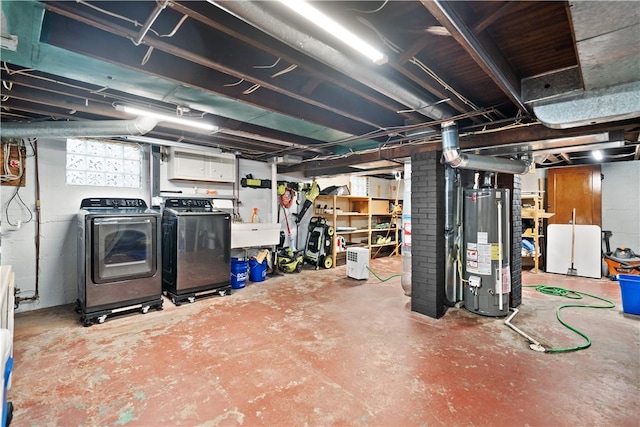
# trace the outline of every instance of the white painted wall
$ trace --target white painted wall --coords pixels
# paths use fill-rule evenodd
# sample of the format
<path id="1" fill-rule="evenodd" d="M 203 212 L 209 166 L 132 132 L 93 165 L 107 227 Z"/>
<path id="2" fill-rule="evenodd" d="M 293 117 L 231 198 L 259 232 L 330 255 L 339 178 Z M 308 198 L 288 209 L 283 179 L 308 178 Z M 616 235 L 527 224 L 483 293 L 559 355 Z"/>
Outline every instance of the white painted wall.
<path id="1" fill-rule="evenodd" d="M 270 223 L 277 222 L 277 218 L 272 214 L 272 201 L 271 199 L 272 193 L 270 189 L 244 188 L 240 187 L 239 192 L 239 206 L 238 210 L 243 221 L 247 223 L 251 221 L 253 208 L 257 208 L 259 217 L 261 222 Z M 246 177 L 247 174 L 251 174 L 255 179 L 268 180 L 272 180 L 272 165 L 264 162 L 260 162 L 243 159 L 239 160 L 240 178 Z"/>
<path id="2" fill-rule="evenodd" d="M 537 169 L 527 174 L 522 175 L 521 182 L 521 192 L 536 192 L 540 190 L 546 191 L 547 169 Z"/>
<path id="3" fill-rule="evenodd" d="M 395 199 L 396 194 L 401 201 L 403 198 L 403 180 L 396 181 L 395 179 L 386 179 L 373 177 L 369 177 L 369 197 L 375 197 Z"/>
<path id="4" fill-rule="evenodd" d="M 640 255 L 640 161 L 632 161 L 628 162 L 604 163 L 601 170 L 604 177 L 602 184 L 602 230 L 611 230 L 613 234 L 610 240 L 612 250 L 618 247 L 628 247 Z"/>

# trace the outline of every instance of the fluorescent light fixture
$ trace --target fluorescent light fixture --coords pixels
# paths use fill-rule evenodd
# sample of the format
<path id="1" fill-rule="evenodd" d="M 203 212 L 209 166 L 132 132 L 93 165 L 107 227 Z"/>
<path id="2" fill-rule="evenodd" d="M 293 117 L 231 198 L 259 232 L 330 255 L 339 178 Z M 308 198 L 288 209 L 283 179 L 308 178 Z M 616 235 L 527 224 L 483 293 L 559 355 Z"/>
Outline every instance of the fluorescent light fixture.
<path id="1" fill-rule="evenodd" d="M 601 151 L 599 150 L 593 150 L 591 153 L 594 158 L 598 161 L 600 161 L 603 159 L 603 155 Z"/>
<path id="2" fill-rule="evenodd" d="M 211 133 L 218 131 L 218 127 L 208 123 L 187 118 L 163 113 L 136 107 L 125 105 L 115 105 L 116 110 L 135 115 L 148 117 L 157 119 L 159 121 L 168 122 L 188 126 L 207 131 Z"/>
<path id="3" fill-rule="evenodd" d="M 381 64 L 387 62 L 387 56 L 381 52 L 319 10 L 302 0 L 278 0 L 284 5 L 324 30 L 350 46 L 376 63 Z"/>

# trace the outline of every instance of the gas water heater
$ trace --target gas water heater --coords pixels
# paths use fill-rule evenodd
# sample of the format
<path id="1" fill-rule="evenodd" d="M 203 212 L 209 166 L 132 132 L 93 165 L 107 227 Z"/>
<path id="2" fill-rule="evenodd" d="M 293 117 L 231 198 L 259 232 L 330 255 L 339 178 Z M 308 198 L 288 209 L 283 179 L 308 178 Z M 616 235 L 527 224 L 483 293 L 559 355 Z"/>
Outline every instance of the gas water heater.
<path id="1" fill-rule="evenodd" d="M 489 316 L 506 316 L 509 311 L 509 297 L 511 288 L 510 273 L 510 198 L 508 189 L 481 188 L 464 190 L 463 253 L 463 277 L 465 286 L 464 297 L 464 305 L 467 310 L 479 314 Z"/>

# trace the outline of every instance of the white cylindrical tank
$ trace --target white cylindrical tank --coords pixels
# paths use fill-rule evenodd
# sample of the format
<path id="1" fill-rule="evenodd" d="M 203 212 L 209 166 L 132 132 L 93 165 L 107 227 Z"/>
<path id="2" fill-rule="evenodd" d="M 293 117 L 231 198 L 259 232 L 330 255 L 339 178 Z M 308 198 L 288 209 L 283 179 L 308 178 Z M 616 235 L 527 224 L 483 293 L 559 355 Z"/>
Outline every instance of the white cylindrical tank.
<path id="1" fill-rule="evenodd" d="M 407 296 L 411 296 L 412 269 L 411 271 L 411 161 L 406 161 L 404 165 L 404 183 L 402 221 L 402 265 L 401 286 Z"/>

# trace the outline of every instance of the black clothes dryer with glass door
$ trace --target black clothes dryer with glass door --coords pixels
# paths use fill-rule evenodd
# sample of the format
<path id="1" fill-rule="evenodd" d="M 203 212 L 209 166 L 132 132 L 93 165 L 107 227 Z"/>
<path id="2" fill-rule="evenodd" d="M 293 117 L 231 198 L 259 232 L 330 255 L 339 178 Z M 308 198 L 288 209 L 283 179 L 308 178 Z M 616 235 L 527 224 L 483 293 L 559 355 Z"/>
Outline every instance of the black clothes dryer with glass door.
<path id="1" fill-rule="evenodd" d="M 226 212 L 214 210 L 210 200 L 206 199 L 173 198 L 165 200 L 162 216 L 162 259 L 163 271 L 162 278 L 164 294 L 169 297 L 174 304 L 179 305 L 186 301 L 193 302 L 199 297 L 230 294 L 231 228 L 231 215 Z"/>
<path id="2" fill-rule="evenodd" d="M 78 218 L 78 298 L 75 310 L 82 315 L 80 319 L 84 326 L 89 326 L 94 323 L 103 323 L 108 315 L 138 311 L 145 313 L 152 307 L 161 310 L 163 303 L 162 296 L 160 234 L 161 218 L 159 213 L 148 208 L 144 200 L 132 198 L 88 198 L 82 200 Z"/>

